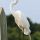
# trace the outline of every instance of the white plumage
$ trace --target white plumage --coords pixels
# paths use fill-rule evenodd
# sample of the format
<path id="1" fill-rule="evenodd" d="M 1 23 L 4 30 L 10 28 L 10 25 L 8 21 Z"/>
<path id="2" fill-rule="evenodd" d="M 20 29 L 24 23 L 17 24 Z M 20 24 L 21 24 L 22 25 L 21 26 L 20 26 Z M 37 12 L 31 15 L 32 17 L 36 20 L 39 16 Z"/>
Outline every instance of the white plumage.
<path id="1" fill-rule="evenodd" d="M 15 0 L 17 1 L 13 3 L 13 1 L 11 1 L 10 8 L 10 10 L 15 19 L 15 21 L 18 26 L 22 31 L 25 35 L 29 35 L 29 39 L 31 40 L 30 32 L 31 34 L 31 32 L 29 28 L 30 28 L 30 25 L 26 17 L 24 17 L 22 12 L 20 10 L 14 11 L 16 12 L 12 11 L 14 6 L 18 3 L 19 0 Z"/>
<path id="2" fill-rule="evenodd" d="M 30 28 L 30 25 L 27 19 L 27 18 L 24 17 L 22 12 L 19 10 L 15 11 L 13 14 L 12 12 L 13 17 L 14 15 L 15 21 L 18 26 L 22 31 L 25 35 L 29 35 L 31 32 L 29 28 Z"/>

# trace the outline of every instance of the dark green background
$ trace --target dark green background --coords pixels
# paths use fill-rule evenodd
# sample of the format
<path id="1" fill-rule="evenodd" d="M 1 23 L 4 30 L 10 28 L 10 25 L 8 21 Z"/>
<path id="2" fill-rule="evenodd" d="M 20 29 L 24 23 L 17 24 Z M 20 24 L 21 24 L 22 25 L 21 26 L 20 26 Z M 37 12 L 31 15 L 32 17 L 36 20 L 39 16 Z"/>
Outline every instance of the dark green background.
<path id="1" fill-rule="evenodd" d="M 20 30 L 15 22 L 14 17 L 11 15 L 5 17 L 7 17 L 7 28 L 8 40 L 29 40 L 29 36 L 24 35 L 22 31 Z M 27 17 L 28 20 L 30 24 L 31 34 L 30 33 L 32 40 L 40 40 L 40 24 L 36 23 L 33 23 L 29 17 Z"/>

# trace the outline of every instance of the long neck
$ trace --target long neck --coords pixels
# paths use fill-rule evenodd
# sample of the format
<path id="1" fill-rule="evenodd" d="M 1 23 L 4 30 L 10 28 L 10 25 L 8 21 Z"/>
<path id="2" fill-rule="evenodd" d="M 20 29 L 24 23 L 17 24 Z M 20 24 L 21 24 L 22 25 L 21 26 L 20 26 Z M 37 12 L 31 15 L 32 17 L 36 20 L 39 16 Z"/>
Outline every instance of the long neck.
<path id="1" fill-rule="evenodd" d="M 10 4 L 10 12 L 12 13 L 14 10 L 15 5 L 18 3 L 18 0 L 15 1 L 17 2 L 15 2 L 12 0 Z"/>

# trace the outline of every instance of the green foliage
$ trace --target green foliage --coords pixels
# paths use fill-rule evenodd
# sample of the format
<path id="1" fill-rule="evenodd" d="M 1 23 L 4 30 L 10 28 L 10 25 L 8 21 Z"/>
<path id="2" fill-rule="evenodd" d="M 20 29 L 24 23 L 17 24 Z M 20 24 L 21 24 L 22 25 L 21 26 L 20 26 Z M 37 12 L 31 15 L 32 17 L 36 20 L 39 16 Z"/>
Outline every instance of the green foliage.
<path id="1" fill-rule="evenodd" d="M 40 32 L 34 32 L 36 33 L 32 34 L 32 40 L 40 40 Z"/>
<path id="2" fill-rule="evenodd" d="M 29 19 L 31 18 L 27 18 L 30 24 L 30 28 L 32 33 L 37 32 L 35 31 L 40 31 L 40 24 L 36 23 L 34 23 Z"/>
<path id="3" fill-rule="evenodd" d="M 7 26 L 12 27 L 16 25 L 15 22 L 15 20 L 13 16 L 12 15 L 8 15 L 10 16 L 7 16 Z"/>
<path id="4" fill-rule="evenodd" d="M 8 36 L 8 40 L 24 40 L 22 39 L 27 40 L 29 40 L 29 36 L 24 35 L 22 31 L 20 30 L 15 22 L 15 20 L 13 16 L 12 15 L 8 15 L 10 16 L 7 16 L 7 28 Z M 31 34 L 32 38 L 32 40 L 40 40 L 40 24 L 34 23 L 29 19 L 31 18 L 27 18 L 30 24 L 30 28 L 32 32 Z"/>

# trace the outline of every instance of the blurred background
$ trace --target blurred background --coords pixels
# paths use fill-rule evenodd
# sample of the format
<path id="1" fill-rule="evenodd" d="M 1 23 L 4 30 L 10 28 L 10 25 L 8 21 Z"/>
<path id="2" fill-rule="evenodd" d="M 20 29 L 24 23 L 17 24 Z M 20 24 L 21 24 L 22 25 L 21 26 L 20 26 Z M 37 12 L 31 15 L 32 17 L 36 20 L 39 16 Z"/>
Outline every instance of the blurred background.
<path id="1" fill-rule="evenodd" d="M 7 16 L 7 23 L 8 35 L 8 40 L 20 40 L 18 39 L 23 40 L 23 36 L 24 36 L 24 38 L 24 40 L 29 40 L 29 37 L 25 35 L 24 35 L 23 34 L 21 30 L 20 30 L 16 24 L 13 16 L 12 15 L 8 15 L 10 16 Z M 33 23 L 33 22 L 28 16 L 27 18 L 30 24 L 31 34 L 31 36 L 32 40 L 40 40 L 40 23 Z"/>
<path id="2" fill-rule="evenodd" d="M 40 40 L 40 0 L 20 0 L 18 4 L 13 8 L 13 12 L 15 10 L 21 10 L 24 14 L 24 18 L 25 16 L 28 20 L 30 24 L 31 34 L 32 40 Z M 7 18 L 7 28 L 8 36 L 8 40 L 20 40 L 18 39 L 23 40 L 23 35 L 22 31 L 18 28 L 16 23 L 15 22 L 14 18 L 11 14 L 10 9 L 10 2 L 12 1 L 8 0 L 0 0 L 0 7 L 3 7 Z M 24 40 L 29 40 L 29 37 L 25 35 L 24 36 Z"/>

